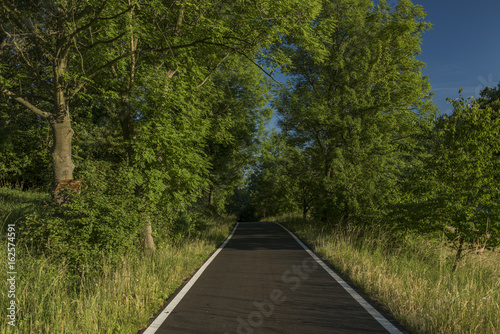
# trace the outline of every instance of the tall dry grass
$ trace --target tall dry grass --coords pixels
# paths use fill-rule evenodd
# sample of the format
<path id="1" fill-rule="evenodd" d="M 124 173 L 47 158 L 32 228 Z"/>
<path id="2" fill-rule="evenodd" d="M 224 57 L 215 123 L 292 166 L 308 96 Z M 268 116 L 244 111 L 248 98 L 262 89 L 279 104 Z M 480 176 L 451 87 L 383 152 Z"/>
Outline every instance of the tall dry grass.
<path id="1" fill-rule="evenodd" d="M 398 236 L 392 232 L 379 227 L 362 228 L 358 227 L 325 227 L 297 217 L 290 216 L 277 219 L 293 231 L 316 251 L 350 279 L 372 298 L 380 302 L 393 316 L 414 333 L 500 333 L 500 254 L 496 252 L 486 252 L 470 255 L 463 260 L 455 272 L 451 270 L 453 263 L 453 252 L 439 239 L 431 239 L 416 235 Z"/>

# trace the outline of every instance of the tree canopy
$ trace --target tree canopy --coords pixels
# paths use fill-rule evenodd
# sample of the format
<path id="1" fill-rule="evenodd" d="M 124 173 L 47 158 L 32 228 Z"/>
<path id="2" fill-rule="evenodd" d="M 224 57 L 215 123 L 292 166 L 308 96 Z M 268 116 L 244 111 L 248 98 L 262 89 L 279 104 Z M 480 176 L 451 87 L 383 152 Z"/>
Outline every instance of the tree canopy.
<path id="1" fill-rule="evenodd" d="M 279 96 L 274 103 L 281 118 L 281 127 L 290 137 L 290 142 L 299 148 L 311 151 L 320 171 L 323 197 L 321 207 L 317 207 L 322 217 L 342 215 L 347 219 L 358 216 L 376 217 L 386 201 L 390 201 L 391 190 L 397 181 L 398 151 L 413 131 L 413 126 L 420 116 L 415 110 L 424 113 L 422 101 L 429 98 L 429 83 L 421 72 L 424 64 L 415 57 L 420 53 L 421 34 L 431 26 L 422 21 L 424 14 L 422 8 L 407 1 L 402 1 L 393 9 L 384 0 L 376 6 L 370 1 L 330 1 L 323 4 L 322 12 L 315 19 L 310 27 L 301 34 L 291 36 L 283 47 L 290 56 L 291 61 L 284 70 L 292 76 L 289 86 L 279 91 Z"/>

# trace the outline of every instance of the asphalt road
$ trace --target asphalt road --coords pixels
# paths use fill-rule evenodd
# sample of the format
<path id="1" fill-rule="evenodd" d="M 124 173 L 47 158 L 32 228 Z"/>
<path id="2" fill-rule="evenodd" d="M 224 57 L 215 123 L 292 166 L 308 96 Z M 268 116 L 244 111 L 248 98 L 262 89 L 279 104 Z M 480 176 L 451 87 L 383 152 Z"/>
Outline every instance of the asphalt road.
<path id="1" fill-rule="evenodd" d="M 224 247 L 198 276 L 196 281 L 187 291 L 178 291 L 179 296 L 170 297 L 170 306 L 163 310 L 156 321 L 145 333 L 165 334 L 176 333 L 224 334 L 297 333 L 405 333 L 404 329 L 393 321 L 383 317 L 355 292 L 357 300 L 352 295 L 353 289 L 347 286 L 342 280 L 340 285 L 327 270 L 332 270 L 316 260 L 280 225 L 272 223 L 240 223 L 233 235 Z M 371 315 L 367 308 L 373 310 Z"/>

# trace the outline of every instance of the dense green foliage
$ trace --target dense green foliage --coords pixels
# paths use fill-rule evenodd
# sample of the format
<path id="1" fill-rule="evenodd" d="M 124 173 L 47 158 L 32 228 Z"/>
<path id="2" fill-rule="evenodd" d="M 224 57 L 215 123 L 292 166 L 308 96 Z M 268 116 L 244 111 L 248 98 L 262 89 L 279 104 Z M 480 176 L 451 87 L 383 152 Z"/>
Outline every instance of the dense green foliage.
<path id="1" fill-rule="evenodd" d="M 92 259 L 101 258 L 104 254 L 112 261 L 119 260 L 123 254 L 133 252 L 138 249 L 139 235 L 139 227 L 137 223 L 141 218 L 138 211 L 129 207 L 139 207 L 138 197 L 133 196 L 134 186 L 132 182 L 127 182 L 126 175 L 130 173 L 129 169 L 125 167 L 111 169 L 106 162 L 88 164 L 83 175 L 86 181 L 83 187 L 81 195 L 76 196 L 70 192 L 71 204 L 65 204 L 61 206 L 52 201 L 46 202 L 43 210 L 38 210 L 31 214 L 19 226 L 20 237 L 29 245 L 32 253 L 37 254 L 44 254 L 67 264 L 72 271 L 80 272 L 84 266 L 89 270 L 100 269 L 94 267 Z"/>
<path id="2" fill-rule="evenodd" d="M 10 105 L 1 101 L 0 126 L 0 185 L 5 186 L 22 185 L 26 187 L 39 187 L 49 183 L 51 178 L 49 148 L 51 140 L 49 125 L 45 122 L 38 119 L 36 115 L 27 114 L 22 112 L 22 107 L 15 105 Z M 23 151 L 26 154 L 18 154 Z"/>
<path id="3" fill-rule="evenodd" d="M 251 175 L 250 182 L 250 190 L 252 193 L 252 201 L 256 207 L 256 214 L 261 217 L 272 216 L 297 210 L 296 202 L 294 197 L 296 189 L 296 185 L 294 181 L 287 172 L 291 162 L 287 159 L 289 147 L 286 145 L 285 138 L 282 134 L 272 133 L 269 138 L 266 138 L 261 145 L 262 151 L 257 165 L 255 174 Z"/>
<path id="4" fill-rule="evenodd" d="M 370 1 L 329 1 L 323 5 L 321 14 L 316 17 L 311 26 L 300 34 L 291 36 L 283 47 L 284 52 L 289 54 L 291 61 L 283 70 L 292 76 L 288 86 L 280 90 L 274 103 L 281 118 L 281 127 L 288 137 L 289 143 L 299 151 L 300 158 L 288 157 L 290 161 L 306 160 L 311 166 L 303 171 L 307 181 L 300 186 L 302 193 L 306 184 L 315 189 L 306 193 L 316 192 L 315 204 L 312 208 L 316 217 L 326 220 L 380 220 L 387 212 L 387 204 L 397 200 L 393 190 L 397 184 L 405 151 L 418 129 L 415 125 L 426 120 L 427 111 L 425 100 L 429 98 L 429 83 L 421 73 L 424 64 L 416 58 L 420 51 L 420 36 L 430 25 L 421 21 L 424 15 L 422 8 L 402 0 L 395 8 L 391 8 L 383 0 L 377 7 Z M 298 163 L 295 169 L 303 168 Z M 303 212 L 308 209 L 303 205 Z"/>
<path id="5" fill-rule="evenodd" d="M 498 200 L 499 196 L 498 183 L 499 179 L 500 123 L 497 112 L 489 107 L 481 108 L 478 102 L 462 98 L 449 102 L 455 107 L 452 116 L 444 115 L 436 120 L 433 128 L 428 133 L 427 139 L 421 142 L 428 154 L 421 159 L 421 164 L 413 168 L 412 175 L 408 177 L 406 190 L 410 194 L 402 207 L 398 207 L 398 222 L 407 222 L 408 227 L 422 231 L 441 231 L 456 249 L 456 261 L 460 260 L 468 249 L 491 248 L 498 246 L 500 241 Z"/>

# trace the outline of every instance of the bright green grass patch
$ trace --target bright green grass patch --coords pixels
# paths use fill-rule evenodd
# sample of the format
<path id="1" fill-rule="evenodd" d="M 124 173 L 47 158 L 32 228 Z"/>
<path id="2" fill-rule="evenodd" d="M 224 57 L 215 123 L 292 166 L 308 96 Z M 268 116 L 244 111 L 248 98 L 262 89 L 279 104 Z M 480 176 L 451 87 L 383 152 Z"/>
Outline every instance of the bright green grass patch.
<path id="1" fill-rule="evenodd" d="M 7 248 L 5 236 L 1 238 L 0 247 L 1 268 L 0 275 L 1 286 L 0 303 L 5 314 L 0 317 L 0 333 L 24 333 L 28 334 L 57 333 L 85 334 L 92 333 L 135 333 L 148 325 L 151 316 L 159 310 L 164 302 L 208 257 L 230 232 L 234 219 L 206 219 L 204 231 L 176 246 L 164 244 L 151 256 L 132 254 L 123 257 L 121 264 L 112 267 L 105 258 L 92 259 L 101 263 L 103 268 L 101 275 L 90 277 L 82 276 L 76 277 L 68 270 L 66 265 L 46 256 L 36 257 L 30 254 L 27 248 L 19 244 L 16 248 L 16 304 L 17 308 L 15 328 L 7 324 L 6 308 L 10 300 L 7 295 Z M 38 194 L 18 193 L 14 192 L 0 205 L 2 212 L 19 210 L 15 214 L 19 217 L 43 201 Z M 17 203 L 33 201 L 29 204 L 16 205 L 14 198 L 20 199 Z M 1 190 L 0 194 L 10 193 L 6 190 Z M 9 224 L 12 220 L 12 213 L 9 217 Z"/>
<path id="2" fill-rule="evenodd" d="M 453 253 L 441 242 L 414 235 L 406 237 L 402 240 L 394 240 L 394 234 L 379 228 L 328 228 L 294 217 L 286 217 L 278 220 L 293 231 L 371 297 L 383 304 L 389 312 L 413 333 L 500 333 L 500 254 L 496 252 L 486 252 L 470 255 L 461 262 L 456 272 L 452 273 Z"/>

